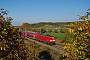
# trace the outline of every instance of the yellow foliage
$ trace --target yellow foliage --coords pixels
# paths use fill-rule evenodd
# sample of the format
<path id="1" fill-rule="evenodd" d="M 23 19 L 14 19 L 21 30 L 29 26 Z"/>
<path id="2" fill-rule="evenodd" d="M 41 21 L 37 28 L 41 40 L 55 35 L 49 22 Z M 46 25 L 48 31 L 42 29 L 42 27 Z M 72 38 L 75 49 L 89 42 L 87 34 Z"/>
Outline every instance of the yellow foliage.
<path id="1" fill-rule="evenodd" d="M 72 33 L 75 31 L 72 29 L 68 29 L 69 32 Z"/>
<path id="2" fill-rule="evenodd" d="M 4 48 L 0 47 L 1 50 Z"/>
<path id="3" fill-rule="evenodd" d="M 69 24 L 72 26 L 73 26 L 73 23 Z"/>
<path id="4" fill-rule="evenodd" d="M 6 31 L 5 27 L 4 30 L 5 31 Z"/>
<path id="5" fill-rule="evenodd" d="M 5 46 L 4 49 L 5 50 L 6 50 Z"/>
<path id="6" fill-rule="evenodd" d="M 87 60 L 89 60 L 89 58 L 84 59 Z"/>
<path id="7" fill-rule="evenodd" d="M 64 46 L 64 50 L 65 49 L 68 47 Z"/>
<path id="8" fill-rule="evenodd" d="M 79 27 L 78 30 L 82 31 L 82 27 Z"/>

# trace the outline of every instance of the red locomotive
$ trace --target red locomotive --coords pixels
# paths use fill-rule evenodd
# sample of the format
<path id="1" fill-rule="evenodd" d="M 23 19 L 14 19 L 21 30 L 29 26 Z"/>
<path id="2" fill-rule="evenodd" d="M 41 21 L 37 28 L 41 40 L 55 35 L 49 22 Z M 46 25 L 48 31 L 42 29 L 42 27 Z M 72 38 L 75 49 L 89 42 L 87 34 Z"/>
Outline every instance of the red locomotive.
<path id="1" fill-rule="evenodd" d="M 40 34 L 36 36 L 36 39 L 40 41 L 44 42 L 48 44 L 55 44 L 55 38 L 54 37 L 49 35 Z"/>
<path id="2" fill-rule="evenodd" d="M 56 39 L 54 38 L 56 37 L 45 34 L 41 34 L 34 32 L 26 31 L 20 30 L 21 34 L 21 35 L 34 39 L 38 41 L 41 41 L 45 43 L 50 44 L 50 45 L 55 44 Z"/>

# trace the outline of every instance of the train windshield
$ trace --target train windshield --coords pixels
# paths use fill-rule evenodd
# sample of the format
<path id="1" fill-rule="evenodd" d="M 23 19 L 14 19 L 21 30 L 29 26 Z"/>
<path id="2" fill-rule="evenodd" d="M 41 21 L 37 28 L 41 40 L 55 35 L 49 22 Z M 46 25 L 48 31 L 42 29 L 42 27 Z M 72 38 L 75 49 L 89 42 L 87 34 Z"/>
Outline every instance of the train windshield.
<path id="1" fill-rule="evenodd" d="M 53 35 L 51 38 L 50 36 L 50 39 L 54 39 Z"/>

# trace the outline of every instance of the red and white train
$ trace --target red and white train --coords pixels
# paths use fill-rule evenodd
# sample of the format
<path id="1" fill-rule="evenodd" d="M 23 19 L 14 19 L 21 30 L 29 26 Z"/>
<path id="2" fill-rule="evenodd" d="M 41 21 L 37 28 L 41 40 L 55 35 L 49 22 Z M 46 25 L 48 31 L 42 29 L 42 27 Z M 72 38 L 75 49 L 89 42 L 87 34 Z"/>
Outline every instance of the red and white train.
<path id="1" fill-rule="evenodd" d="M 44 35 L 46 34 L 35 33 L 37 32 L 32 32 L 28 31 L 20 30 L 21 35 L 25 36 L 26 37 L 31 38 L 38 41 L 41 41 L 48 44 L 52 45 L 53 44 L 54 46 L 56 39 L 54 36 L 46 35 L 48 34 Z"/>

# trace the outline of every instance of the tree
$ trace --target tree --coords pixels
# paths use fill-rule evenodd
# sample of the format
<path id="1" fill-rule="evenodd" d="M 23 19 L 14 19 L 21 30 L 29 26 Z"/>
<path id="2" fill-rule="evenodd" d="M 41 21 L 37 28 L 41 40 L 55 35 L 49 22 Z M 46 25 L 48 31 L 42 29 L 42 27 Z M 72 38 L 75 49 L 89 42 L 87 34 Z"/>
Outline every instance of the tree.
<path id="1" fill-rule="evenodd" d="M 20 38 L 19 35 L 20 37 L 19 33 L 19 29 L 12 26 L 11 24 L 12 18 L 10 17 L 4 18 L 4 16 L 2 16 L 6 14 L 7 16 L 8 12 L 7 10 L 5 11 L 4 9 L 0 9 L 1 10 L 0 13 L 0 60 L 15 60 L 13 59 L 17 60 L 21 60 L 19 59 L 23 60 L 21 59 L 25 60 L 27 55 L 25 48 L 23 44 L 23 42 L 22 40 L 20 41 L 17 40 Z"/>
<path id="2" fill-rule="evenodd" d="M 31 30 L 31 27 L 29 23 L 23 23 L 20 28 L 22 30 L 29 30 L 27 31 Z"/>
<path id="3" fill-rule="evenodd" d="M 67 43 L 67 45 L 63 48 L 68 52 L 62 55 L 67 58 L 64 59 L 73 60 L 89 60 L 90 58 L 90 20 L 88 18 L 89 12 L 83 16 L 82 15 L 79 19 L 84 21 L 75 22 L 75 24 L 73 24 L 72 22 L 71 27 L 69 30 L 70 36 L 72 36 L 72 37 L 71 41 Z"/>

